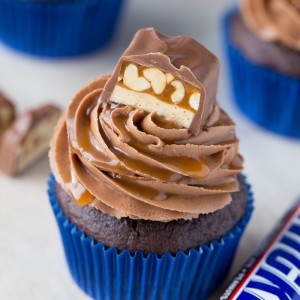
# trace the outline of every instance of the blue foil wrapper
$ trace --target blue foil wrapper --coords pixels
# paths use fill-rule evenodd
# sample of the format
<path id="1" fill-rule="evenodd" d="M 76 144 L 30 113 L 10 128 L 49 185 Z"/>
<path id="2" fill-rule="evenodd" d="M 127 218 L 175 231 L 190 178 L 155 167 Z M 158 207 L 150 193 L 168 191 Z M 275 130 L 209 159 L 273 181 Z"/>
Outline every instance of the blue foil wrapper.
<path id="1" fill-rule="evenodd" d="M 259 125 L 274 132 L 296 138 L 300 138 L 300 79 L 287 76 L 269 68 L 258 65 L 248 60 L 245 56 L 233 43 L 231 39 L 230 26 L 232 17 L 238 12 L 235 10 L 228 13 L 225 17 L 223 23 L 224 41 L 228 58 L 230 71 L 232 82 L 232 88 L 235 100 L 238 105 L 244 114 Z"/>
<path id="2" fill-rule="evenodd" d="M 240 239 L 251 216 L 253 209 L 253 199 L 249 184 L 247 187 L 249 194 L 247 211 L 245 215 L 230 232 L 219 241 L 213 241 L 208 245 L 202 245 L 195 249 L 190 249 L 187 253 L 180 251 L 174 255 L 166 253 L 159 257 L 155 252 L 144 256 L 143 251 L 136 251 L 133 255 L 127 250 L 119 251 L 114 247 L 108 247 L 100 242 L 96 243 L 93 239 L 80 230 L 65 216 L 58 203 L 55 190 L 56 182 L 54 176 L 50 175 L 48 192 L 51 205 L 59 227 L 68 265 L 73 278 L 82 290 L 94 299 L 101 300 L 107 300 L 111 299 L 118 300 L 140 300 L 144 299 L 163 300 L 203 299 L 219 285 L 224 278 L 230 266 Z"/>
<path id="3" fill-rule="evenodd" d="M 48 0 L 44 1 L 38 0 L 0 0 L 0 40 L 14 48 L 32 54 L 40 56 L 59 57 L 83 54 L 97 49 L 103 47 L 110 39 L 115 29 L 119 15 L 123 0 L 60 0 L 52 1 Z"/>

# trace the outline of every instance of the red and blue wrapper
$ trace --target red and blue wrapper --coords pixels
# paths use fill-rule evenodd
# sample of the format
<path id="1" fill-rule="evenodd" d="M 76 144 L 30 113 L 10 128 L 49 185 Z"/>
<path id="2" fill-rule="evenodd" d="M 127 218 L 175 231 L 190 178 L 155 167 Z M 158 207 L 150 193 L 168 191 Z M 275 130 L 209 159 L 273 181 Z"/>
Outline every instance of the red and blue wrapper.
<path id="1" fill-rule="evenodd" d="M 235 10 L 230 12 L 225 16 L 223 24 L 224 40 L 225 48 L 227 55 L 232 84 L 232 89 L 235 100 L 242 112 L 253 121 L 264 128 L 276 133 L 296 138 L 300 138 L 300 79 L 287 76 L 267 67 L 258 65 L 249 60 L 233 43 L 231 37 L 230 26 L 232 18 L 238 12 Z"/>
<path id="2" fill-rule="evenodd" d="M 279 224 L 266 240 L 267 242 L 258 249 L 254 255 L 250 258 L 231 283 L 220 299 L 225 300 L 300 300 L 300 201 L 298 201 L 294 207 L 287 213 Z"/>
<path id="3" fill-rule="evenodd" d="M 67 218 L 61 209 L 58 202 L 55 189 L 56 183 L 55 178 L 51 174 L 48 192 L 51 204 L 60 232 L 68 265 L 73 278 L 78 285 L 83 291 L 94 299 L 101 300 L 107 299 L 122 300 L 144 299 L 159 300 L 203 299 L 221 283 L 228 271 L 235 254 L 239 241 L 251 216 L 253 209 L 253 199 L 251 190 L 248 185 L 248 209 L 244 216 L 229 233 L 218 241 L 213 241 L 208 245 L 202 245 L 187 252 L 180 251 L 174 255 L 167 253 L 160 256 L 155 253 L 145 255 L 141 250 L 131 254 L 128 250 L 119 251 L 114 247 L 108 247 L 100 242 L 96 243 L 93 238 L 88 236 Z"/>

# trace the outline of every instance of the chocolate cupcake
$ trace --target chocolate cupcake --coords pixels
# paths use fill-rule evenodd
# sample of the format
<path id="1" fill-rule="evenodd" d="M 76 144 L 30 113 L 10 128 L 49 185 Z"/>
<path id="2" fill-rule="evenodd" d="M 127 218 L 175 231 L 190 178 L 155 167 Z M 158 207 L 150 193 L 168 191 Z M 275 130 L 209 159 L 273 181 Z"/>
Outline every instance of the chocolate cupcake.
<path id="1" fill-rule="evenodd" d="M 204 299 L 223 279 L 231 263 L 240 238 L 249 220 L 252 210 L 252 195 L 242 174 L 242 158 L 238 153 L 238 140 L 235 135 L 235 124 L 216 102 L 216 96 L 219 67 L 218 59 L 205 48 L 189 37 L 169 37 L 150 28 L 139 30 L 110 76 L 103 76 L 81 89 L 71 102 L 65 115 L 59 123 L 51 145 L 50 161 L 53 172 L 49 182 L 49 196 L 61 233 L 67 260 L 74 279 L 83 290 L 95 299 Z"/>
<path id="2" fill-rule="evenodd" d="M 258 124 L 274 132 L 298 138 L 300 137 L 300 122 L 298 116 L 300 111 L 300 4 L 297 0 L 268 1 L 264 0 L 257 2 L 249 0 L 243 0 L 239 11 L 234 10 L 228 13 L 225 18 L 225 44 L 228 55 L 235 99 L 240 108 L 247 116 Z"/>

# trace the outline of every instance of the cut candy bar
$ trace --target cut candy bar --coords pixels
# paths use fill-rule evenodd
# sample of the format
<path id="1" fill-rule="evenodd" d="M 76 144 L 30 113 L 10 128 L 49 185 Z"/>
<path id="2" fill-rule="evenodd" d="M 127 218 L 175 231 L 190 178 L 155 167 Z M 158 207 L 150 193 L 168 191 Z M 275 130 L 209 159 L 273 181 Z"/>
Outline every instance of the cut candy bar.
<path id="1" fill-rule="evenodd" d="M 0 92 L 0 139 L 6 128 L 10 125 L 13 120 L 15 116 L 15 109 L 13 103 L 9 100 L 2 94 Z"/>
<path id="2" fill-rule="evenodd" d="M 182 126 L 186 128 L 189 128 L 195 114 L 199 110 L 201 95 L 199 90 L 191 85 L 178 79 L 170 73 L 165 73 L 157 68 L 147 68 L 131 63 L 129 64 L 125 64 L 124 71 L 120 73 L 118 82 L 114 89 L 110 99 L 113 102 L 131 106 L 142 109 L 147 112 L 155 111 L 159 115 L 175 121 Z M 167 84 L 167 75 L 170 79 L 170 74 L 174 79 Z M 139 72 L 143 73 L 143 76 L 138 77 L 135 75 Z"/>
<path id="3" fill-rule="evenodd" d="M 181 126 L 189 129 L 192 134 L 198 134 L 207 118 L 211 113 L 216 102 L 216 96 L 219 67 L 218 59 L 204 47 L 191 38 L 182 36 L 172 37 L 162 34 L 151 28 L 139 30 L 131 43 L 120 59 L 111 77 L 106 84 L 100 101 L 110 101 L 139 108 L 147 112 L 155 111 L 158 115 L 177 122 Z"/>
<path id="4" fill-rule="evenodd" d="M 34 110 L 28 111 L 20 115 L 4 133 L 0 146 L 0 170 L 10 176 L 14 176 L 24 171 L 24 170 L 41 156 L 47 152 L 49 143 L 54 130 L 54 128 L 61 114 L 61 112 L 56 106 L 46 104 Z"/>

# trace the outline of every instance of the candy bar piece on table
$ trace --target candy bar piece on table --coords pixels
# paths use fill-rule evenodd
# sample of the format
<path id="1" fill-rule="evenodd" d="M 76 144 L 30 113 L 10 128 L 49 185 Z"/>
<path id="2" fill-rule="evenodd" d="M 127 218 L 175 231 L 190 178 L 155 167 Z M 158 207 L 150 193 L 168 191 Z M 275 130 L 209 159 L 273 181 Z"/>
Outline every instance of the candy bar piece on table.
<path id="1" fill-rule="evenodd" d="M 17 117 L 8 129 L 4 132 L 0 147 L 0 171 L 10 176 L 15 176 L 21 173 L 35 161 L 47 152 L 49 143 L 54 130 L 54 128 L 61 114 L 60 109 L 50 104 L 46 104 L 36 109 L 25 112 Z"/>
<path id="2" fill-rule="evenodd" d="M 176 122 L 181 126 L 189 129 L 190 133 L 197 134 L 201 131 L 203 122 L 212 111 L 216 96 L 219 67 L 217 58 L 205 48 L 190 37 L 181 36 L 171 37 L 158 32 L 153 27 L 139 31 L 130 45 L 121 57 L 109 80 L 105 85 L 101 100 L 132 106 L 148 112 L 155 112 L 160 116 Z"/>
<path id="3" fill-rule="evenodd" d="M 14 119 L 15 115 L 15 108 L 13 103 L 4 95 L 0 92 L 0 139 L 5 130 L 11 123 Z"/>

